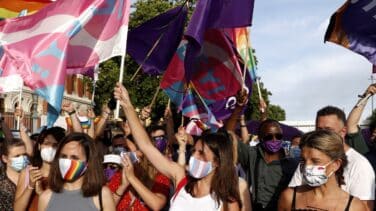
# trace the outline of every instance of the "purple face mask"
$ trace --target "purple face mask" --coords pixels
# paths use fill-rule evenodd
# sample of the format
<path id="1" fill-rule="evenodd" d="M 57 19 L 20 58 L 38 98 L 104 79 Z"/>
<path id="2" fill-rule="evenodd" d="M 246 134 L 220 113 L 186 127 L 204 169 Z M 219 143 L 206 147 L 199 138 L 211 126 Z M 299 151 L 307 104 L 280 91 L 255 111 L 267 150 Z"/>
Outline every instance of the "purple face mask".
<path id="1" fill-rule="evenodd" d="M 110 181 L 113 176 L 114 176 L 117 171 L 117 169 L 114 169 L 110 167 L 108 167 L 104 169 L 105 176 L 108 182 L 109 181 Z"/>
<path id="2" fill-rule="evenodd" d="M 267 141 L 263 141 L 262 144 L 263 148 L 267 151 L 271 153 L 275 153 L 279 151 L 282 147 L 282 140 L 265 140 Z"/>
<path id="3" fill-rule="evenodd" d="M 167 140 L 165 136 L 155 136 L 157 137 L 153 137 L 154 143 L 157 149 L 162 153 L 164 153 L 166 149 L 167 145 Z"/>

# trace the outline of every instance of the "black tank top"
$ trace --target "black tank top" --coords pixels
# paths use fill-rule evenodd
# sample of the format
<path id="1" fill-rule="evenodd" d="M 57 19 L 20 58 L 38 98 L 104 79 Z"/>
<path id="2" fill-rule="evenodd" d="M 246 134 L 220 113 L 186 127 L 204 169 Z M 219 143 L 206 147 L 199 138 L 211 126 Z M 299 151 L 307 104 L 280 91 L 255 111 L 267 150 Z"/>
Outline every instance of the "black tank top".
<path id="1" fill-rule="evenodd" d="M 318 211 L 315 209 L 307 208 L 301 209 L 297 209 L 295 208 L 296 198 L 296 188 L 295 186 L 293 193 L 293 198 L 292 202 L 291 211 Z M 349 211 L 350 206 L 353 199 L 353 197 L 354 196 L 350 195 L 349 196 L 348 202 L 345 209 L 343 210 L 345 211 Z"/>

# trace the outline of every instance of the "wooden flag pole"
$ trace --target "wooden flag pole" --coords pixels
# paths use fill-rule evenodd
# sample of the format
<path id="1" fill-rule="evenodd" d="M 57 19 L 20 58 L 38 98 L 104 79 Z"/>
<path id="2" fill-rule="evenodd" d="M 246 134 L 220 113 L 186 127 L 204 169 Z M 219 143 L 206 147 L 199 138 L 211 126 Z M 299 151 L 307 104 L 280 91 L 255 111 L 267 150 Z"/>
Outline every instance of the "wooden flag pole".
<path id="1" fill-rule="evenodd" d="M 134 74 L 131 78 L 130 81 L 133 81 L 137 74 L 138 74 L 142 67 L 145 63 L 148 58 L 149 60 L 150 55 L 152 54 L 154 50 L 158 45 L 162 37 L 163 37 L 165 33 L 166 32 L 162 33 L 152 47 L 149 51 L 145 58 Z"/>
<path id="2" fill-rule="evenodd" d="M 169 109 L 170 109 L 171 103 L 170 97 L 168 100 L 167 107 Z"/>
<path id="3" fill-rule="evenodd" d="M 157 89 L 154 95 L 150 104 L 149 105 L 149 106 L 151 109 L 154 105 L 156 101 L 158 94 L 160 90 L 160 86 L 158 85 Z"/>
<path id="4" fill-rule="evenodd" d="M 181 121 L 181 125 L 179 126 L 183 127 L 184 125 L 184 118 L 183 113 L 182 111 Z"/>

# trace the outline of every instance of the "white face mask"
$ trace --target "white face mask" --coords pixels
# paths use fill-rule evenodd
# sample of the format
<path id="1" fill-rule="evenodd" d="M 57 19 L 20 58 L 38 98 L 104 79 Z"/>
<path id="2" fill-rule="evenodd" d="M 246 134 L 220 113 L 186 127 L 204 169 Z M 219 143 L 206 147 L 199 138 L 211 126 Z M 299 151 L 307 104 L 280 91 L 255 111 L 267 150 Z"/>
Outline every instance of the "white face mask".
<path id="1" fill-rule="evenodd" d="M 307 184 L 312 187 L 317 187 L 322 185 L 326 183 L 328 179 L 334 172 L 331 172 L 327 177 L 326 174 L 326 168 L 329 164 L 333 162 L 334 161 L 331 161 L 325 165 L 322 166 L 318 165 L 308 165 L 304 167 L 303 172 L 303 177 L 306 183 Z"/>
<path id="2" fill-rule="evenodd" d="M 213 170 L 212 162 L 209 161 L 209 162 L 202 161 L 197 159 L 192 156 L 191 155 L 189 162 L 189 169 L 188 169 L 190 176 L 191 176 L 197 179 L 200 179 L 206 176 L 212 172 Z"/>
<path id="3" fill-rule="evenodd" d="M 21 155 L 17 157 L 10 158 L 11 164 L 10 162 L 10 167 L 14 170 L 18 172 L 19 172 L 25 168 L 28 164 L 28 160 L 27 156 L 23 155 Z"/>
<path id="4" fill-rule="evenodd" d="M 54 158 L 56 153 L 56 149 L 52 147 L 45 147 L 47 148 L 42 148 L 40 154 L 41 152 L 41 157 L 43 161 L 48 162 L 52 162 Z"/>

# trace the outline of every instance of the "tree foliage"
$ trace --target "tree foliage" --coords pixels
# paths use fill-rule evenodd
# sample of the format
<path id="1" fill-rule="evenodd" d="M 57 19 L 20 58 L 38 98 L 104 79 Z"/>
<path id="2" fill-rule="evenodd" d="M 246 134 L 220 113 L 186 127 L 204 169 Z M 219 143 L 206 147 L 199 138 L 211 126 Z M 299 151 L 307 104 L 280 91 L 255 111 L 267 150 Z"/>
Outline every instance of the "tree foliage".
<path id="1" fill-rule="evenodd" d="M 126 56 L 125 63 L 125 67 L 123 84 L 127 87 L 133 102 L 135 106 L 141 108 L 150 104 L 156 90 L 162 77 L 149 76 L 140 71 L 133 81 L 129 81 L 139 66 L 128 56 Z M 109 60 L 101 64 L 99 78 L 98 82 L 96 83 L 95 110 L 99 113 L 101 105 L 109 102 L 113 94 L 113 89 L 119 77 L 119 69 L 121 59 L 117 57 Z M 186 1 L 178 0 L 173 1 L 169 0 L 138 0 L 132 7 L 133 12 L 131 13 L 130 22 L 130 30 L 148 20 Z M 263 96 L 269 107 L 268 112 L 270 118 L 274 118 L 278 120 L 285 120 L 285 112 L 281 107 L 269 104 L 269 97 L 271 94 L 268 90 L 264 88 L 261 82 L 261 91 Z M 254 85 L 251 99 L 249 104 L 249 108 L 246 114 L 249 119 L 258 119 L 260 115 L 258 109 L 258 101 L 257 87 Z M 168 97 L 161 90 L 157 97 L 156 103 L 153 109 L 155 118 L 161 117 L 168 101 Z M 191 16 L 194 5 L 191 2 L 190 14 Z"/>

